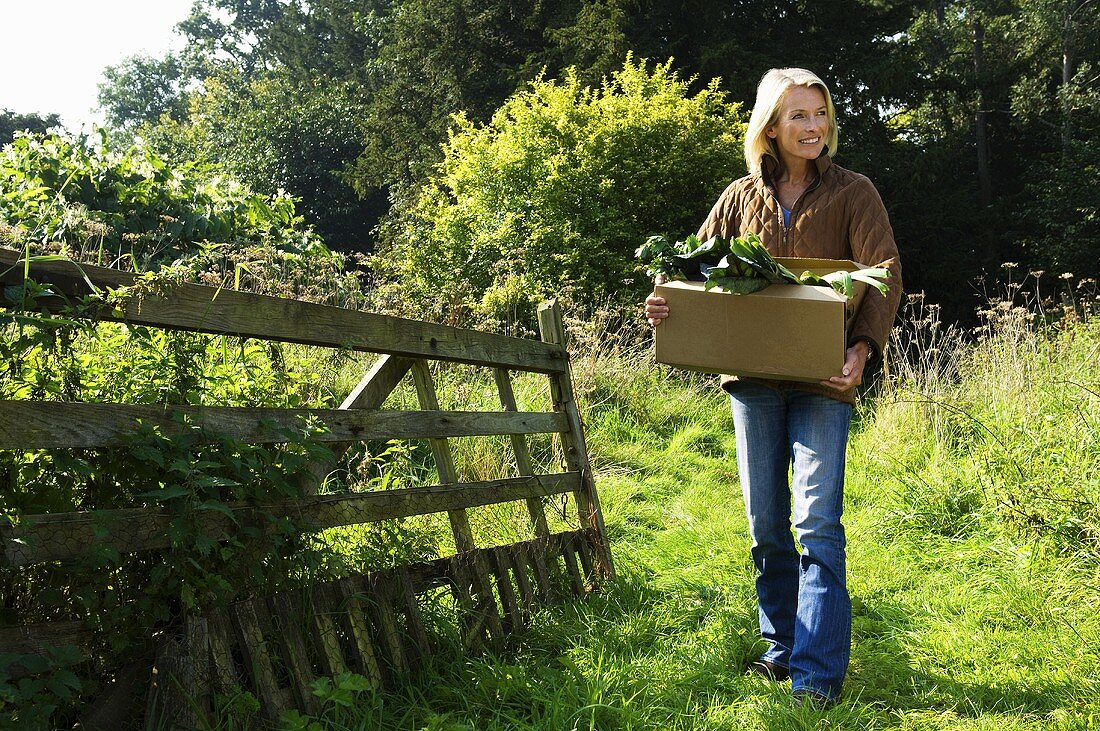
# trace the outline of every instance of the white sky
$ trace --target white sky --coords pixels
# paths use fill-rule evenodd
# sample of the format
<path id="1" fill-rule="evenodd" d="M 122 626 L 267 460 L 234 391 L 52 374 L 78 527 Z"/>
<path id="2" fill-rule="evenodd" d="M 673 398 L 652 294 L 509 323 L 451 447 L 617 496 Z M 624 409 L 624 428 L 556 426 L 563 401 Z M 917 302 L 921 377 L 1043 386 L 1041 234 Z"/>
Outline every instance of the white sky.
<path id="1" fill-rule="evenodd" d="M 19 113 L 59 113 L 65 125 L 72 131 L 79 131 L 81 125 L 103 120 L 94 110 L 103 69 L 136 54 L 159 56 L 169 49 L 182 49 L 182 40 L 174 31 L 174 26 L 189 14 L 193 0 L 0 0 L 0 107 Z"/>

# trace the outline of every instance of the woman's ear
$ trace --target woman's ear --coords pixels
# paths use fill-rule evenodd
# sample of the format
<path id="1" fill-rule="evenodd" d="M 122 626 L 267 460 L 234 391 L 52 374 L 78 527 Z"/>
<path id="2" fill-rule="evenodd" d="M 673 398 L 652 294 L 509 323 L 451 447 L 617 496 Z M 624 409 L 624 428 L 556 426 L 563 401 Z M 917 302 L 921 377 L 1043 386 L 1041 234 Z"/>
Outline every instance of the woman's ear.
<path id="1" fill-rule="evenodd" d="M 777 134 L 775 131 L 774 127 L 770 127 L 765 130 L 765 133 L 768 137 L 773 139 L 776 138 Z"/>

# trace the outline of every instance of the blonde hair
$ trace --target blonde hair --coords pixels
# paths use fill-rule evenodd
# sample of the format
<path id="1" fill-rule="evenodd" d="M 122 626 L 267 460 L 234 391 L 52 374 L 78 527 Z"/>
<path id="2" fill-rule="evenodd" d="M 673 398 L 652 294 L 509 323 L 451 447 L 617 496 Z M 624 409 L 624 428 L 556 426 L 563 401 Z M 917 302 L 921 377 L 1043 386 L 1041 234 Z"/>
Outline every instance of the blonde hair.
<path id="1" fill-rule="evenodd" d="M 838 138 L 834 107 L 829 89 L 819 77 L 806 69 L 796 68 L 770 69 L 761 79 L 758 86 L 756 100 L 750 118 L 744 142 L 745 157 L 750 173 L 759 175 L 763 158 L 767 154 L 779 160 L 775 142 L 767 136 L 767 130 L 777 123 L 782 102 L 788 90 L 795 85 L 820 89 L 825 97 L 829 127 L 825 142 L 830 155 L 837 150 Z"/>

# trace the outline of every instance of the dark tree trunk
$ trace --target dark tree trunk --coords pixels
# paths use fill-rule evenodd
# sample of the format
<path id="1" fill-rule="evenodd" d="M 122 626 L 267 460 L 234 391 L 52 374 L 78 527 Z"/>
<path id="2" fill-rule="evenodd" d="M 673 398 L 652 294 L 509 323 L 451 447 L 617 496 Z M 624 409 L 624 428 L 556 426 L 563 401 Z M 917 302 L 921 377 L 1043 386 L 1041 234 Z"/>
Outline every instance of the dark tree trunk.
<path id="1" fill-rule="evenodd" d="M 1076 72 L 1076 62 L 1074 50 L 1074 14 L 1081 4 L 1077 3 L 1068 3 L 1064 23 L 1063 42 L 1062 89 L 1067 92 Z M 1064 160 L 1068 158 L 1073 132 L 1071 112 L 1072 107 L 1068 94 L 1063 96 L 1062 107 L 1062 154 Z"/>
<path id="2" fill-rule="evenodd" d="M 973 22 L 974 44 L 974 67 L 976 84 L 978 92 L 977 105 L 975 116 L 975 138 L 980 201 L 983 206 L 989 206 L 992 201 L 992 189 L 987 131 L 989 114 L 985 90 L 985 78 L 984 45 L 985 29 L 980 19 L 975 18 Z"/>

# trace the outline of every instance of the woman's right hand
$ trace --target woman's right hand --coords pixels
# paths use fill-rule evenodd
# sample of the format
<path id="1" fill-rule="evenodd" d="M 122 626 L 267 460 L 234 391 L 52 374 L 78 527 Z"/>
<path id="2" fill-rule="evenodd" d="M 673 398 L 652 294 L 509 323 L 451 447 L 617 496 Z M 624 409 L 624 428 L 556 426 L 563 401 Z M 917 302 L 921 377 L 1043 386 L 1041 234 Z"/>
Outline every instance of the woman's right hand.
<path id="1" fill-rule="evenodd" d="M 645 302 L 645 316 L 649 324 L 653 327 L 660 325 L 663 320 L 669 316 L 669 309 L 665 299 L 656 295 L 655 293 L 651 293 L 647 298 Z M 661 275 L 657 275 L 655 284 L 659 285 L 665 283 L 666 279 Z"/>

